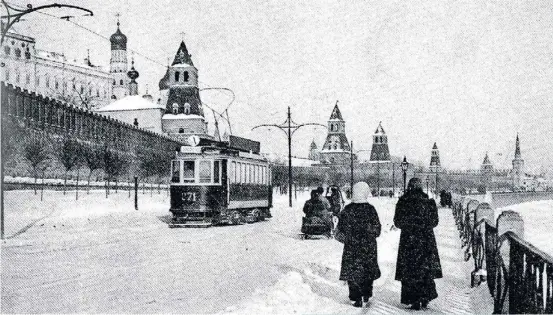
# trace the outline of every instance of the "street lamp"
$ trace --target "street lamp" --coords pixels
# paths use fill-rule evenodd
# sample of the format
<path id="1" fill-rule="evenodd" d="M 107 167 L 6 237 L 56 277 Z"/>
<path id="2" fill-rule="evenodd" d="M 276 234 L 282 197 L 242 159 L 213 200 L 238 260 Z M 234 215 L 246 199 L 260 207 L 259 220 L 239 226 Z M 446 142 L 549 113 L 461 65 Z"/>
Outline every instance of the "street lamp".
<path id="1" fill-rule="evenodd" d="M 406 175 L 409 165 L 409 164 L 406 159 L 406 156 L 404 156 L 404 158 L 402 162 L 401 163 L 401 168 L 403 172 L 403 194 L 405 194 L 406 190 Z"/>

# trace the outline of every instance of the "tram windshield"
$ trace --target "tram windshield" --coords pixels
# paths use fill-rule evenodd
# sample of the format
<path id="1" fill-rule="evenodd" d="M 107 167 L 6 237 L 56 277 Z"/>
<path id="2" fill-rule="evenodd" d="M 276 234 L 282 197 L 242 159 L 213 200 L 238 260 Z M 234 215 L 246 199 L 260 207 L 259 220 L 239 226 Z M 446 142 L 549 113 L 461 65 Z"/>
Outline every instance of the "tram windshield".
<path id="1" fill-rule="evenodd" d="M 172 172 L 172 183 L 191 184 L 221 184 L 221 160 L 198 159 L 196 160 L 173 160 L 171 165 L 172 167 L 171 174 Z"/>

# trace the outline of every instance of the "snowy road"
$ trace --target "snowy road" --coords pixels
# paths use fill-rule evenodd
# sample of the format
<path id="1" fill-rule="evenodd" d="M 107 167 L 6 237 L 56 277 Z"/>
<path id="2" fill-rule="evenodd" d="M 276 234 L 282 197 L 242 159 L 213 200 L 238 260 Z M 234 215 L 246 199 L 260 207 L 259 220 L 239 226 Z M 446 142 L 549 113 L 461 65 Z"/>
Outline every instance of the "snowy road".
<path id="1" fill-rule="evenodd" d="M 167 195 L 140 195 L 139 211 L 134 210 L 131 199 L 121 192 L 106 199 L 101 192 L 83 195 L 77 203 L 71 193 L 64 197 L 60 192 L 49 192 L 42 204 L 31 192 L 7 192 L 7 238 L 2 247 L 2 313 L 74 312 L 85 313 L 280 313 L 351 313 L 355 311 L 349 304 L 346 285 L 338 280 L 342 245 L 334 240 L 299 240 L 297 236 L 302 216 L 300 198 L 293 209 L 288 208 L 286 197 L 276 197 L 272 220 L 255 224 L 197 229 L 167 229 Z M 438 288 L 445 293 L 434 304 L 434 311 L 472 312 L 471 292 L 455 288 L 466 289 L 470 266 L 461 262 L 461 252 L 450 212 L 444 209 L 440 214 L 442 220 L 437 235 L 446 279 L 438 280 Z M 378 313 L 396 313 L 404 310 L 399 301 L 399 283 L 393 280 L 399 231 L 390 231 L 395 199 L 371 199 L 377 209 L 385 232 L 379 239 L 379 262 L 384 275 L 375 284 L 375 299 L 370 309 Z"/>

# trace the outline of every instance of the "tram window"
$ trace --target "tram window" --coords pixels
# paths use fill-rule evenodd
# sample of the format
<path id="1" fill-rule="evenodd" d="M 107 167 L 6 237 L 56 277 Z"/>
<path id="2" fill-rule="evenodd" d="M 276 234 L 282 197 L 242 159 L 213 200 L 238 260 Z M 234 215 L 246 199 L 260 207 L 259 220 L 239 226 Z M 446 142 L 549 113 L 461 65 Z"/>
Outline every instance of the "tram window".
<path id="1" fill-rule="evenodd" d="M 260 165 L 256 165 L 255 168 L 255 180 L 256 184 L 259 184 L 260 182 L 259 175 L 260 177 L 259 166 Z"/>
<path id="2" fill-rule="evenodd" d="M 207 160 L 203 160 L 199 162 L 199 183 L 211 183 L 212 166 L 211 161 Z"/>
<path id="3" fill-rule="evenodd" d="M 237 174 L 236 161 L 235 163 L 233 160 L 231 169 L 232 171 L 232 176 L 231 178 L 233 183 L 237 183 Z"/>
<path id="4" fill-rule="evenodd" d="M 248 183 L 253 183 L 253 165 L 249 164 L 248 167 Z"/>
<path id="5" fill-rule="evenodd" d="M 220 173 L 219 175 L 220 169 L 220 161 L 214 161 L 213 170 L 214 175 L 213 176 L 213 182 L 217 184 L 220 183 Z"/>
<path id="6" fill-rule="evenodd" d="M 183 181 L 186 183 L 193 183 L 195 180 L 195 168 L 194 161 L 185 161 L 183 162 L 184 166 L 183 177 Z"/>
<path id="7" fill-rule="evenodd" d="M 179 161 L 172 161 L 172 175 L 171 182 L 175 183 L 179 183 L 180 181 L 180 165 Z"/>
<path id="8" fill-rule="evenodd" d="M 258 184 L 262 184 L 262 177 L 261 172 L 262 174 L 262 168 L 261 166 L 257 166 L 258 175 L 257 179 L 258 178 L 257 180 Z"/>

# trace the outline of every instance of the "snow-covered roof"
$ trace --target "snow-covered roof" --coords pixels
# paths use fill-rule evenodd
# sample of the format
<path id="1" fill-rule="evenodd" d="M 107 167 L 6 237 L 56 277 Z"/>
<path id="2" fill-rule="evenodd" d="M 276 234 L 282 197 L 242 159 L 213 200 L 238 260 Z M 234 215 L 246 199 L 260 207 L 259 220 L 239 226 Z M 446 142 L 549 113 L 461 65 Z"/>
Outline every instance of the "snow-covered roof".
<path id="1" fill-rule="evenodd" d="M 193 66 L 186 63 L 182 63 L 180 64 L 176 64 L 171 67 L 173 68 L 182 68 L 193 67 Z"/>
<path id="2" fill-rule="evenodd" d="M 197 115 L 189 114 L 191 115 L 179 114 L 176 115 L 172 114 L 166 114 L 161 118 L 164 119 L 170 120 L 173 119 L 200 119 L 204 120 L 204 117 Z"/>
<path id="3" fill-rule="evenodd" d="M 108 105 L 96 110 L 98 112 L 114 111 L 137 110 L 154 109 L 158 109 L 162 110 L 166 108 L 158 104 L 152 102 L 142 97 L 142 95 L 134 95 L 132 96 L 127 96 Z"/>

